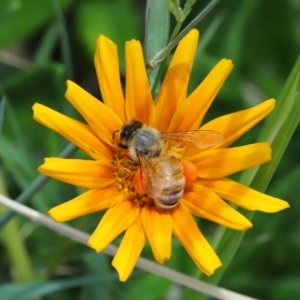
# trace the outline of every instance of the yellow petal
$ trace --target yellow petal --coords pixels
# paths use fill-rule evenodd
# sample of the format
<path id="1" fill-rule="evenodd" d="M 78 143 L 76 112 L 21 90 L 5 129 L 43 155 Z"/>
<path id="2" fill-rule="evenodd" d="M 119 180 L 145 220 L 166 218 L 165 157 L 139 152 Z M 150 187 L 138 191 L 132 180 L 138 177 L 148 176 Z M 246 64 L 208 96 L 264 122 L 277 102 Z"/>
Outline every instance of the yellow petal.
<path id="1" fill-rule="evenodd" d="M 210 149 L 188 159 L 198 168 L 198 177 L 205 178 L 218 178 L 226 176 L 240 171 L 266 162 L 271 159 L 271 149 L 269 143 L 258 143 L 254 144 L 232 148 L 222 149 Z"/>
<path id="2" fill-rule="evenodd" d="M 208 276 L 213 274 L 215 270 L 222 265 L 218 257 L 210 245 L 204 237 L 200 231 L 195 221 L 190 213 L 180 204 L 171 212 L 173 233 L 176 237 L 181 243 L 184 247 L 195 263 L 200 270 Z"/>
<path id="3" fill-rule="evenodd" d="M 223 134 L 224 138 L 223 141 L 214 146 L 214 148 L 225 148 L 231 144 L 235 141 L 251 128 L 264 118 L 274 109 L 275 105 L 275 99 L 270 99 L 261 103 L 251 108 L 217 118 L 207 123 L 199 129 L 204 130 L 213 130 Z"/>
<path id="4" fill-rule="evenodd" d="M 103 102 L 117 114 L 124 123 L 125 121 L 124 97 L 123 95 L 122 88 L 120 80 L 119 63 L 117 50 L 117 46 L 113 42 L 103 35 L 100 35 L 97 41 L 97 47 L 95 55 L 95 64 L 97 75 L 98 81 L 103 99 Z"/>
<path id="5" fill-rule="evenodd" d="M 191 213 L 203 218 L 205 218 L 211 221 L 229 228 L 243 231 L 253 226 L 250 221 L 230 206 L 211 190 L 205 187 L 198 184 L 193 184 L 188 188 L 180 202 L 191 211 Z"/>
<path id="6" fill-rule="evenodd" d="M 168 211 L 159 211 L 155 206 L 151 205 L 145 205 L 142 210 L 141 217 L 144 229 L 151 246 L 152 251 L 156 260 L 161 264 L 170 258 L 171 254 L 171 247 L 172 227 L 172 223 L 171 218 Z"/>
<path id="7" fill-rule="evenodd" d="M 114 112 L 111 109 L 88 93 L 83 89 L 71 81 L 67 81 L 67 90 L 65 96 L 84 118 L 88 123 L 94 132 L 98 137 L 109 145 L 112 145 L 112 133 L 122 127 L 123 123 L 118 115 Z"/>
<path id="8" fill-rule="evenodd" d="M 111 155 L 111 151 L 92 131 L 89 126 L 71 118 L 57 112 L 45 106 L 38 103 L 35 103 L 33 107 L 34 114 L 33 118 L 40 123 L 45 126 L 55 131 L 73 143 L 94 159 L 105 159 Z"/>
<path id="9" fill-rule="evenodd" d="M 121 233 L 127 229 L 135 222 L 138 215 L 140 207 L 138 202 L 130 199 L 130 196 L 121 194 L 116 200 L 116 204 L 107 210 L 96 229 L 90 237 L 87 245 L 99 252 L 101 251 L 110 243 Z"/>
<path id="10" fill-rule="evenodd" d="M 289 204 L 287 202 L 277 198 L 266 195 L 236 182 L 226 178 L 219 178 L 221 179 L 205 180 L 199 179 L 200 184 L 205 186 L 211 189 L 218 195 L 222 198 L 226 200 L 236 204 L 246 209 L 251 210 L 257 210 L 270 213 L 277 212 L 284 209 L 289 207 Z"/>
<path id="11" fill-rule="evenodd" d="M 181 131 L 194 130 L 198 129 L 201 123 L 203 118 L 215 97 L 221 88 L 224 82 L 231 71 L 233 67 L 232 61 L 227 59 L 223 59 L 217 64 L 201 83 L 194 91 L 179 107 L 176 111 L 172 119 L 171 123 L 169 127 L 169 131 Z"/>
<path id="12" fill-rule="evenodd" d="M 193 29 L 179 43 L 160 89 L 156 102 L 157 128 L 161 131 L 169 131 L 169 125 L 178 105 L 182 103 L 185 100 L 187 92 L 187 88 L 191 70 L 195 54 L 198 41 L 199 33 L 197 30 Z"/>
<path id="13" fill-rule="evenodd" d="M 70 184 L 81 187 L 91 189 L 101 188 L 113 183 L 115 179 L 112 174 L 113 171 L 112 166 L 109 162 L 99 161 L 95 161 L 75 159 L 51 158 L 45 158 L 44 164 L 39 167 L 38 170 L 45 175 Z"/>
<path id="14" fill-rule="evenodd" d="M 128 277 L 129 277 L 144 246 L 146 241 L 146 237 L 143 228 L 140 218 L 141 217 L 137 217 L 136 222 L 127 229 L 125 234 L 115 256 L 112 262 L 112 264 L 118 272 L 120 281 L 126 281 Z"/>
<path id="15" fill-rule="evenodd" d="M 125 46 L 126 62 L 126 103 L 125 101 L 127 119 L 131 119 L 135 118 L 141 121 L 146 124 L 153 124 L 154 120 L 154 106 L 151 93 L 147 75 L 146 73 L 145 66 L 142 49 L 140 44 L 137 40 L 132 40 L 128 42 L 127 41 Z"/>
<path id="16" fill-rule="evenodd" d="M 87 214 L 106 209 L 111 206 L 114 202 L 114 197 L 118 196 L 120 193 L 116 187 L 112 186 L 107 188 L 101 189 L 93 189 L 86 192 L 73 199 L 68 201 L 53 208 L 47 213 L 52 217 L 58 222 L 62 222 L 70 220 Z"/>

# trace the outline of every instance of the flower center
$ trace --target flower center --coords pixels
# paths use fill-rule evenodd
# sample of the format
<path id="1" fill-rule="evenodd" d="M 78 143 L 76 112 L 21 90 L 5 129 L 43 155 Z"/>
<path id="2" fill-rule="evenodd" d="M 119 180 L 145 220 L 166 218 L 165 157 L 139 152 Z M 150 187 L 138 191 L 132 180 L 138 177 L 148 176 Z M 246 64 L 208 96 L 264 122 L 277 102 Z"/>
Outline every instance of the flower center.
<path id="1" fill-rule="evenodd" d="M 115 172 L 113 172 L 113 174 L 115 178 L 118 185 L 118 189 L 122 192 L 126 194 L 129 194 L 130 192 L 134 192 L 133 178 L 134 178 L 135 173 L 139 166 L 132 163 L 132 162 L 129 157 L 125 154 L 124 155 L 124 151 L 119 151 L 113 156 L 112 163 L 115 167 Z"/>
<path id="2" fill-rule="evenodd" d="M 148 171 L 143 167 L 129 157 L 127 150 L 118 149 L 114 155 L 112 159 L 112 163 L 115 167 L 115 171 L 113 172 L 119 191 L 125 194 L 136 193 L 135 199 L 139 201 L 141 206 L 150 201 L 154 200 L 146 195 L 145 190 L 147 186 L 147 182 L 148 176 L 146 176 Z M 155 172 L 156 170 L 155 164 L 162 158 L 167 155 L 172 154 L 177 158 L 181 160 L 183 168 L 183 176 L 187 179 L 186 182 L 190 182 L 186 173 L 185 161 L 181 159 L 183 159 L 184 152 L 184 148 L 177 143 L 171 142 L 166 142 L 164 145 L 164 150 L 162 155 L 152 159 L 148 160 L 150 167 L 155 159 L 155 163 L 152 169 L 151 167 L 151 172 Z"/>
<path id="3" fill-rule="evenodd" d="M 136 177 L 136 173 L 140 170 L 140 166 L 136 164 L 128 157 L 127 152 L 126 154 L 124 150 L 120 150 L 113 156 L 112 163 L 115 167 L 115 172 L 113 172 L 119 191 L 125 194 L 128 194 L 134 192 L 136 193 L 135 200 L 139 202 L 140 206 L 144 206 L 151 199 L 144 193 L 139 194 L 136 189 L 134 182 L 134 178 Z"/>

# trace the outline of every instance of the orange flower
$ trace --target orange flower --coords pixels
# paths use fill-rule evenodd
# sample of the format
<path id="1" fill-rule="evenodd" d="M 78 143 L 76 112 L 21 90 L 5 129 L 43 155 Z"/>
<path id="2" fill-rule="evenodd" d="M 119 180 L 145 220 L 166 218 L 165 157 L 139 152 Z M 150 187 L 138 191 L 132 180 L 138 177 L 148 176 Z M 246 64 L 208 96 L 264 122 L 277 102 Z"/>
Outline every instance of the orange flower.
<path id="1" fill-rule="evenodd" d="M 104 103 L 99 101 L 73 82 L 68 81 L 66 97 L 85 119 L 87 124 L 82 123 L 39 104 L 33 105 L 34 119 L 65 137 L 89 155 L 93 160 L 46 158 L 44 164 L 38 168 L 41 173 L 64 182 L 88 189 L 88 191 L 69 201 L 51 209 L 49 213 L 57 222 L 67 221 L 92 212 L 108 209 L 88 241 L 89 246 L 100 252 L 120 234 L 126 232 L 112 263 L 119 273 L 120 281 L 125 281 L 131 273 L 147 239 L 150 244 L 156 260 L 161 264 L 170 258 L 172 233 L 180 241 L 195 263 L 207 275 L 212 275 L 221 264 L 220 260 L 199 229 L 192 214 L 236 230 L 246 230 L 252 226 L 251 222 L 229 205 L 228 201 L 250 210 L 260 210 L 266 212 L 275 212 L 289 207 L 287 202 L 261 193 L 227 178 L 227 176 L 253 166 L 268 162 L 271 158 L 271 150 L 268 143 L 259 143 L 231 148 L 226 148 L 271 112 L 275 105 L 275 99 L 268 100 L 252 108 L 220 117 L 200 126 L 204 116 L 232 68 L 232 61 L 225 59 L 220 61 L 191 95 L 187 96 L 187 87 L 198 40 L 198 30 L 192 30 L 179 44 L 163 81 L 155 102 L 153 101 L 144 64 L 143 55 L 140 43 L 134 39 L 126 43 L 126 91 L 123 95 L 119 74 L 119 65 L 116 45 L 102 34 L 98 40 L 95 62 L 98 79 Z M 119 149 L 112 141 L 113 132 L 120 129 L 130 119 L 136 119 L 163 132 L 172 132 L 194 130 L 211 130 L 221 133 L 224 139 L 212 147 L 196 151 L 183 146 L 181 155 L 186 183 L 183 196 L 175 208 L 167 210 L 158 209 L 151 198 L 141 192 L 141 187 L 137 187 L 135 172 L 139 171 L 139 167 L 131 163 L 126 151 Z"/>

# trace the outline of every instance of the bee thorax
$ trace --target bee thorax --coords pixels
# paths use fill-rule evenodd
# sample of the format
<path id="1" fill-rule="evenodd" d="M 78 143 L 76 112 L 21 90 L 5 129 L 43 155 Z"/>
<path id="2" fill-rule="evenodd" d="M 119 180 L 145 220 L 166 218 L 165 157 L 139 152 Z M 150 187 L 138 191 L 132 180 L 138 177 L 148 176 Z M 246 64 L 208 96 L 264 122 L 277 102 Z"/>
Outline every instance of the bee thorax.
<path id="1" fill-rule="evenodd" d="M 141 155 L 147 158 L 152 158 L 157 157 L 161 154 L 163 147 L 163 141 L 160 139 L 159 132 L 151 128 L 144 128 L 143 130 L 137 131 L 132 140 L 132 142 L 131 147 L 135 150 L 136 154 L 137 155 Z"/>

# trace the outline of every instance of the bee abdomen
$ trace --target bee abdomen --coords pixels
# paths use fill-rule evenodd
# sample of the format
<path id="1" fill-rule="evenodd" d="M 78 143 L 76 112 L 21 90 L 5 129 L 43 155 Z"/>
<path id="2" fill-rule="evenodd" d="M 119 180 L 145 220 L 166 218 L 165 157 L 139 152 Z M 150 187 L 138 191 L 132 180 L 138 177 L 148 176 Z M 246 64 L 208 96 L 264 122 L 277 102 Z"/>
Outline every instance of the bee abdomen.
<path id="1" fill-rule="evenodd" d="M 157 176 L 150 179 L 151 184 L 149 190 L 147 191 L 147 195 L 152 198 L 153 198 L 156 206 L 161 209 L 171 209 L 177 205 L 179 201 L 183 194 L 183 190 L 185 186 L 185 178 L 183 174 L 183 169 L 181 161 L 175 156 L 171 152 L 167 155 L 158 157 L 156 160 L 152 161 L 152 164 L 155 170 Z M 158 189 L 152 189 L 152 187 L 158 186 Z"/>
<path id="2" fill-rule="evenodd" d="M 159 196 L 155 199 L 156 203 L 157 206 L 163 209 L 170 209 L 176 206 L 178 203 L 183 194 L 183 190 L 185 185 L 185 179 L 183 175 L 181 174 L 176 174 L 181 176 L 179 177 L 181 178 L 177 178 L 177 180 L 172 182 L 167 183 L 164 187 Z"/>

